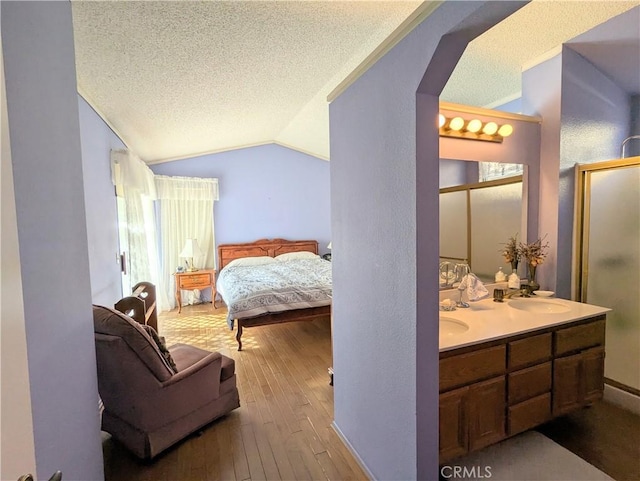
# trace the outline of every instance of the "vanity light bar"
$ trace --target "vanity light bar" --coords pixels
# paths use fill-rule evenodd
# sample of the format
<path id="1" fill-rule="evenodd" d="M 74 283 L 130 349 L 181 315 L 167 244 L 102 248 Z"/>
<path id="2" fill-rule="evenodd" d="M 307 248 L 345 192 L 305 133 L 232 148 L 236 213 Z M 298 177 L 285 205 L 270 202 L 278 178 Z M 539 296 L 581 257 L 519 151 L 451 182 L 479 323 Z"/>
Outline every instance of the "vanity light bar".
<path id="1" fill-rule="evenodd" d="M 509 124 L 505 124 L 499 125 L 493 121 L 483 122 L 478 119 L 473 119 L 467 120 L 460 116 L 448 117 L 440 113 L 438 119 L 439 131 L 439 135 L 443 136 L 463 139 L 489 141 L 494 142 L 501 143 L 505 137 L 510 136 L 513 132 L 513 127 Z"/>

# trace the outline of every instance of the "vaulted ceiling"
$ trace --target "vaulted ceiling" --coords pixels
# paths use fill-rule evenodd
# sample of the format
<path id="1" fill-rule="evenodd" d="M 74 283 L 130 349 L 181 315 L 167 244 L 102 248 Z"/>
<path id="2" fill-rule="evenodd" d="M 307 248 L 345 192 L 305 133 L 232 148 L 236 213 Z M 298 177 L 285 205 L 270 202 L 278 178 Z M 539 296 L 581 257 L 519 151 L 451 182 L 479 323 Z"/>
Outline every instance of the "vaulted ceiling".
<path id="1" fill-rule="evenodd" d="M 390 35 L 428 5 L 406 1 L 72 1 L 79 92 L 134 152 L 149 163 L 274 142 L 323 158 L 329 158 L 329 123 L 327 96 Z M 522 67 L 571 38 L 637 5 L 639 1 L 555 1 L 535 0 L 470 44 L 442 95 L 442 100 L 479 106 L 493 105 L 519 95 Z"/>

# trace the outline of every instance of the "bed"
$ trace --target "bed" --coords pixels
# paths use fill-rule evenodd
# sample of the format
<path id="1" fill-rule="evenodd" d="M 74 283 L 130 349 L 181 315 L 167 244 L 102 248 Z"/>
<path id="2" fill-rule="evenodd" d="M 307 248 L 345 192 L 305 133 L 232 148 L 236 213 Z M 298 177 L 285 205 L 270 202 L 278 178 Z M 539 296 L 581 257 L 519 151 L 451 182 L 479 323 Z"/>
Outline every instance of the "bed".
<path id="1" fill-rule="evenodd" d="M 218 246 L 218 271 L 217 290 L 227 306 L 229 312 L 227 320 L 232 330 L 236 324 L 237 330 L 236 339 L 238 343 L 238 351 L 242 350 L 242 336 L 244 328 L 287 322 L 312 320 L 331 315 L 331 263 L 318 257 L 318 242 L 313 240 L 293 241 L 281 239 L 262 239 L 251 243 L 235 244 L 226 244 Z"/>

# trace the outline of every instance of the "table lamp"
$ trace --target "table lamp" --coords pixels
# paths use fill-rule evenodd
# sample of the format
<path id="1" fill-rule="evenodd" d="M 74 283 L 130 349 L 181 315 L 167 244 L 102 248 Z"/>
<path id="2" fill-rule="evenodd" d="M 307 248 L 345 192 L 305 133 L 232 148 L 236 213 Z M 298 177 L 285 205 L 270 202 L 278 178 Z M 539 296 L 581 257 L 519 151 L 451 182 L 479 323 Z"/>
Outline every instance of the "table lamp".
<path id="1" fill-rule="evenodd" d="M 179 255 L 182 259 L 183 258 L 187 259 L 187 271 L 191 272 L 199 270 L 194 267 L 193 258 L 202 256 L 203 254 L 198 245 L 197 239 L 193 238 L 186 239 L 186 241 L 183 249 Z"/>

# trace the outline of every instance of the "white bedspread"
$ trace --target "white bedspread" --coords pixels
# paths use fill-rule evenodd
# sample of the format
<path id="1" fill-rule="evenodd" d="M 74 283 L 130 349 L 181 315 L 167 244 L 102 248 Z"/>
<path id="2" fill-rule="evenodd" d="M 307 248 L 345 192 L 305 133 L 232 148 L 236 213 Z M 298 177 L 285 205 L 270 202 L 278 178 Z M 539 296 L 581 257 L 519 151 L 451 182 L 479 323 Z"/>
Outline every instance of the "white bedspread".
<path id="1" fill-rule="evenodd" d="M 331 263 L 321 258 L 315 259 L 296 259 L 257 266 L 228 266 L 221 270 L 217 282 L 217 290 L 228 307 L 228 315 L 227 319 L 230 329 L 233 329 L 234 319 L 250 318 L 263 314 L 330 305 L 332 292 L 331 271 Z"/>

